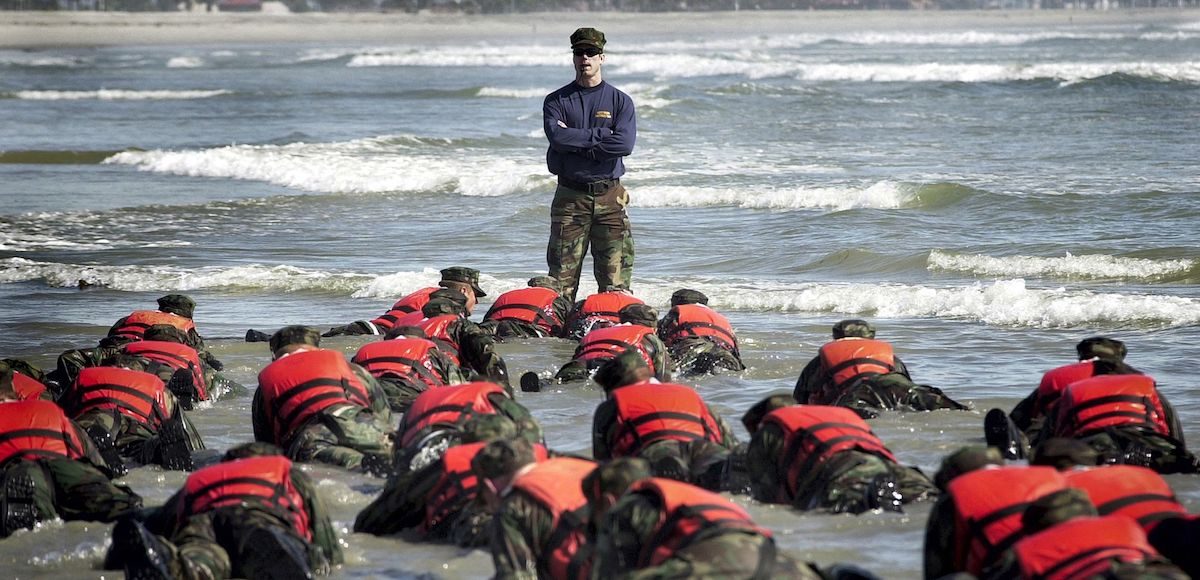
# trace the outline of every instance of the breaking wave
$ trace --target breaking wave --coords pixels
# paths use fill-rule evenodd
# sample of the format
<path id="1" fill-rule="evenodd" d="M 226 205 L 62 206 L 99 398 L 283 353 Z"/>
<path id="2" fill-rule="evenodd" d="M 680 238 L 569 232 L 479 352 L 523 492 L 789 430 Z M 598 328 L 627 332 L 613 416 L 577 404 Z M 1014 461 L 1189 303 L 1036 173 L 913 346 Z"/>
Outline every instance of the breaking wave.
<path id="1" fill-rule="evenodd" d="M 0 93 L 11 98 L 30 100 L 182 100 L 210 98 L 233 93 L 225 89 L 216 90 L 135 90 L 101 89 L 86 91 L 64 90 L 26 90 L 7 93 Z"/>
<path id="2" fill-rule="evenodd" d="M 1069 253 L 1061 257 L 1011 256 L 1000 257 L 958 254 L 933 249 L 928 257 L 928 269 L 966 273 L 974 275 L 1005 278 L 1027 277 L 1078 279 L 1090 280 L 1103 279 L 1120 279 L 1150 281 L 1163 281 L 1185 276 L 1198 265 L 1196 260 L 1182 259 L 1158 260 L 1122 257 L 1101 254 L 1076 256 Z"/>

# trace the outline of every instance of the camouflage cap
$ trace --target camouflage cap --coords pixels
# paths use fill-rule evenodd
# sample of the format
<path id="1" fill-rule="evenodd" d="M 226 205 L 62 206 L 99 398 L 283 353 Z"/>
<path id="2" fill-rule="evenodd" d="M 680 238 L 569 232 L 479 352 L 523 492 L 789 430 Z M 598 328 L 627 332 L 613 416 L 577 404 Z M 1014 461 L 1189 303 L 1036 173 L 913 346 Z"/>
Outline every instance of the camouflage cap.
<path id="1" fill-rule="evenodd" d="M 1030 503 L 1023 513 L 1021 518 L 1022 528 L 1031 534 L 1078 517 L 1098 516 L 1097 510 L 1084 490 L 1076 488 L 1067 488 L 1044 495 Z"/>
<path id="2" fill-rule="evenodd" d="M 875 330 L 873 326 L 865 320 L 857 319 L 848 319 L 837 322 L 832 328 L 832 335 L 834 339 L 839 339 L 848 337 L 871 338 L 875 338 Z"/>
<path id="3" fill-rule="evenodd" d="M 999 450 L 993 447 L 977 446 L 966 446 L 952 453 L 944 458 L 939 469 L 934 476 L 934 483 L 940 489 L 945 490 L 950 482 L 956 477 L 982 468 L 988 465 L 1004 465 L 1004 460 Z"/>
<path id="4" fill-rule="evenodd" d="M 160 311 L 174 313 L 188 318 L 192 318 L 196 305 L 193 299 L 185 295 L 179 294 L 168 294 L 157 299 L 157 303 Z"/>
<path id="5" fill-rule="evenodd" d="M 493 479 L 508 476 L 535 460 L 532 445 L 529 441 L 523 438 L 511 438 L 494 440 L 482 448 L 471 461 L 472 470 L 479 478 Z"/>
<path id="6" fill-rule="evenodd" d="M 1077 354 L 1080 361 L 1095 358 L 1118 360 L 1124 360 L 1127 353 L 1126 345 L 1121 341 L 1101 336 L 1085 338 L 1076 345 Z"/>
<path id="7" fill-rule="evenodd" d="M 556 278 L 549 276 L 537 276 L 529 279 L 527 282 L 527 287 L 535 287 L 548 288 L 556 291 L 560 291 L 560 286 L 558 281 Z"/>
<path id="8" fill-rule="evenodd" d="M 674 306 L 689 304 L 702 304 L 707 305 L 709 300 L 707 296 L 700 291 L 689 289 L 681 289 L 674 292 L 671 297 L 671 305 Z"/>
<path id="9" fill-rule="evenodd" d="M 510 419 L 502 415 L 493 414 L 487 415 L 475 415 L 461 426 L 462 433 L 461 438 L 463 444 L 502 439 L 511 439 L 517 437 L 518 433 L 516 424 Z"/>
<path id="10" fill-rule="evenodd" d="M 159 341 L 183 344 L 187 343 L 187 336 L 184 332 L 173 326 L 165 324 L 156 324 L 148 327 L 144 332 L 143 339 L 147 341 Z"/>
<path id="11" fill-rule="evenodd" d="M 441 276 L 441 282 L 456 282 L 466 284 L 472 287 L 477 298 L 488 296 L 479 285 L 479 279 L 480 273 L 478 270 L 466 267 L 452 267 L 440 270 Z"/>
<path id="12" fill-rule="evenodd" d="M 457 295 L 458 299 L 441 296 L 433 298 L 423 306 L 421 311 L 424 316 L 428 318 L 445 314 L 451 314 L 466 315 L 466 308 L 465 303 L 459 300 L 465 300 L 465 297 L 457 291 L 447 290 Z"/>
<path id="13" fill-rule="evenodd" d="M 319 346 L 321 337 L 318 329 L 312 327 L 300 325 L 290 325 L 279 329 L 271 336 L 268 343 L 270 350 L 274 353 L 284 347 L 291 345 L 304 345 Z"/>
<path id="14" fill-rule="evenodd" d="M 619 387 L 639 382 L 649 375 L 649 367 L 639 352 L 633 349 L 627 349 L 618 355 L 604 362 L 598 367 L 593 376 L 593 380 L 607 392 Z"/>
<path id="15" fill-rule="evenodd" d="M 1085 442 L 1074 439 L 1057 437 L 1049 439 L 1038 445 L 1030 461 L 1031 465 L 1051 466 L 1061 470 L 1069 469 L 1075 466 L 1093 466 L 1098 464 L 1099 457 L 1097 451 Z"/>
<path id="16" fill-rule="evenodd" d="M 643 304 L 629 304 L 622 308 L 618 312 L 618 317 L 622 323 L 629 323 L 652 327 L 657 326 L 658 315 L 656 311 L 650 306 Z"/>
<path id="17" fill-rule="evenodd" d="M 743 416 L 741 420 L 743 424 L 751 434 L 755 433 L 763 420 L 768 414 L 777 409 L 796 405 L 797 403 L 793 396 L 791 391 L 778 391 L 770 394 L 751 407 Z"/>
<path id="18" fill-rule="evenodd" d="M 589 502 L 594 502 L 604 493 L 610 493 L 615 496 L 621 496 L 633 483 L 652 476 L 649 463 L 644 459 L 633 457 L 622 457 L 613 459 L 602 464 L 589 473 L 581 482 L 582 491 Z"/>
<path id="19" fill-rule="evenodd" d="M 222 462 L 232 461 L 246 458 L 279 455 L 284 455 L 284 451 L 277 446 L 271 443 L 257 441 L 240 444 L 233 447 L 229 448 L 222 458 Z"/>
<path id="20" fill-rule="evenodd" d="M 585 28 L 579 28 L 572 33 L 570 37 L 571 48 L 584 47 L 593 47 L 603 52 L 606 42 L 605 35 L 600 31 L 594 28 L 583 27 Z"/>

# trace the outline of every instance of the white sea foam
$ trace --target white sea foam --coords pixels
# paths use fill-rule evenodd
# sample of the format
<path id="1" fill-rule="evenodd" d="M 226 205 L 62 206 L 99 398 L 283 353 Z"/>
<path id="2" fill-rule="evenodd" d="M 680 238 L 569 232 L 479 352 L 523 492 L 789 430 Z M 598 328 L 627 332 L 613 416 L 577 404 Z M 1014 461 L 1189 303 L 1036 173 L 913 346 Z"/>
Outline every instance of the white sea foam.
<path id="1" fill-rule="evenodd" d="M 570 54 L 565 51 L 551 49 L 547 47 L 493 47 L 481 46 L 471 47 L 458 46 L 450 47 L 383 49 L 353 55 L 346 65 L 350 67 L 386 67 L 409 66 L 434 67 L 508 67 L 569 66 L 571 62 Z"/>
<path id="2" fill-rule="evenodd" d="M 166 68 L 198 68 L 205 65 L 205 61 L 201 58 L 193 56 L 177 56 L 169 59 L 166 64 Z"/>
<path id="3" fill-rule="evenodd" d="M 60 236 L 47 231 L 23 231 L 0 232 L 0 251 L 23 252 L 45 250 L 75 250 L 79 251 L 112 249 L 120 247 L 178 247 L 191 246 L 192 242 L 176 241 L 147 243 L 131 240 L 114 240 L 101 237 L 94 239 L 83 239 L 79 231 L 65 232 Z"/>
<path id="4" fill-rule="evenodd" d="M 817 208 L 839 210 L 858 208 L 893 209 L 911 206 L 917 200 L 916 189 L 893 182 L 879 182 L 866 187 L 819 187 L 748 190 L 744 188 L 700 188 L 677 186 L 642 186 L 633 191 L 630 202 L 637 207 L 690 207 L 731 206 L 752 209 L 804 209 Z"/>
<path id="5" fill-rule="evenodd" d="M 193 176 L 220 177 L 266 182 L 308 191 L 339 193 L 372 193 L 450 189 L 467 196 L 499 196 L 547 184 L 544 167 L 533 158 L 524 157 L 504 158 L 489 150 L 454 147 L 452 156 L 446 147 L 407 138 L 417 146 L 403 144 L 404 137 L 382 137 L 352 141 L 318 144 L 298 143 L 283 145 L 235 145 L 205 150 L 122 152 L 104 162 L 133 165 L 145 171 Z"/>
<path id="6" fill-rule="evenodd" d="M 553 89 L 537 88 L 518 89 L 516 88 L 484 87 L 477 91 L 477 96 L 484 97 L 509 98 L 516 98 L 520 99 L 529 98 L 541 98 L 548 94 Z"/>
<path id="7" fill-rule="evenodd" d="M 209 98 L 227 94 L 231 92 L 227 90 L 135 90 L 101 89 L 88 91 L 62 90 L 32 90 L 16 91 L 11 94 L 16 98 L 31 100 L 180 100 Z"/>
<path id="8" fill-rule="evenodd" d="M 0 284 L 40 280 L 52 287 L 73 287 L 81 280 L 122 291 L 159 291 L 238 287 L 285 291 L 318 290 L 351 293 L 367 283 L 371 276 L 361 274 L 338 272 L 328 272 L 285 266 L 250 265 L 233 267 L 208 267 L 190 270 L 164 265 L 136 266 L 99 266 L 42 262 L 17 258 L 0 259 Z"/>
<path id="9" fill-rule="evenodd" d="M 33 53 L 11 52 L 0 54 L 0 66 L 41 67 L 73 67 L 78 66 L 84 63 L 82 59 L 71 57 L 45 55 Z"/>
<path id="10" fill-rule="evenodd" d="M 977 275 L 999 277 L 1036 277 L 1086 279 L 1129 279 L 1152 280 L 1168 276 L 1184 273 L 1196 266 L 1196 261 L 1184 259 L 1168 260 L 1156 260 L 1119 257 L 1107 255 L 1073 255 L 1069 253 L 1062 257 L 1012 256 L 1000 257 L 954 254 L 933 249 L 928 260 L 928 269 L 933 270 L 957 271 Z"/>

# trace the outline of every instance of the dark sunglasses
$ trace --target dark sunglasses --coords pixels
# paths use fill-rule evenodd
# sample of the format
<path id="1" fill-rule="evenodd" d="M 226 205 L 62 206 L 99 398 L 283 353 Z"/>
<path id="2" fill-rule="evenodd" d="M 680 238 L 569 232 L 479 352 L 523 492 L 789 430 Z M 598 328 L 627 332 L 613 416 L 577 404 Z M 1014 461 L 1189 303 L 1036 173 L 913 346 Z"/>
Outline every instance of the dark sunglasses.
<path id="1" fill-rule="evenodd" d="M 601 50 L 594 48 L 588 48 L 586 49 L 573 49 L 573 55 L 577 57 L 584 56 L 591 58 L 603 53 Z"/>

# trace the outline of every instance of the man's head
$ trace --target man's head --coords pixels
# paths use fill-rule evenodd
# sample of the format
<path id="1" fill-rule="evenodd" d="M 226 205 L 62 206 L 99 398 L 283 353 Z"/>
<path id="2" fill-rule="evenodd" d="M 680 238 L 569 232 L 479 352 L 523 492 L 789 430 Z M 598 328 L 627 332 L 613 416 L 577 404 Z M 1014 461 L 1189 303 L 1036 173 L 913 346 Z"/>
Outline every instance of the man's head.
<path id="1" fill-rule="evenodd" d="M 461 428 L 462 433 L 461 439 L 464 444 L 503 439 L 511 439 L 518 436 L 517 426 L 510 418 L 497 414 L 489 414 L 487 415 L 477 415 L 466 421 Z"/>
<path id="2" fill-rule="evenodd" d="M 479 480 L 481 497 L 493 508 L 497 506 L 516 476 L 535 461 L 532 445 L 528 440 L 520 438 L 494 440 L 479 451 L 471 462 L 472 470 Z"/>
<path id="3" fill-rule="evenodd" d="M 790 391 L 778 391 L 769 395 L 751 407 L 742 417 L 742 422 L 750 434 L 754 434 L 760 426 L 764 418 L 773 411 L 777 409 L 793 406 L 797 404 Z"/>
<path id="4" fill-rule="evenodd" d="M 607 512 L 634 482 L 651 477 L 650 466 L 645 459 L 630 457 L 621 457 L 609 461 L 597 467 L 582 480 L 581 485 L 584 494 L 588 501 L 591 512 L 591 521 L 600 521 Z"/>
<path id="5" fill-rule="evenodd" d="M 640 325 L 654 328 L 657 326 L 658 318 L 657 312 L 650 306 L 643 304 L 629 304 L 619 310 L 618 315 L 620 322 Z"/>
<path id="6" fill-rule="evenodd" d="M 388 340 L 400 338 L 427 338 L 425 331 L 420 327 L 408 325 L 395 326 L 385 334 L 384 339 Z"/>
<path id="7" fill-rule="evenodd" d="M 285 451 L 273 444 L 265 442 L 249 442 L 230 447 L 220 461 L 225 462 L 255 457 L 272 456 L 283 456 Z"/>
<path id="8" fill-rule="evenodd" d="M 147 341 L 156 341 L 169 342 L 183 344 L 187 343 L 187 335 L 182 331 L 175 327 L 165 324 L 158 324 L 149 326 L 145 331 L 143 337 Z"/>
<path id="9" fill-rule="evenodd" d="M 1066 470 L 1078 466 L 1093 466 L 1098 464 L 1098 454 L 1095 448 L 1081 440 L 1066 438 L 1051 438 L 1036 447 L 1034 456 L 1029 460 L 1030 465 L 1052 466 L 1059 470 Z"/>
<path id="10" fill-rule="evenodd" d="M 985 467 L 989 465 L 1004 465 L 1004 460 L 998 449 L 993 447 L 975 446 L 966 446 L 945 457 L 939 469 L 934 475 L 933 479 L 936 486 L 944 491 L 952 480 L 962 475 Z"/>
<path id="11" fill-rule="evenodd" d="M 586 27 L 577 29 L 570 37 L 571 48 L 573 53 L 573 63 L 575 68 L 577 81 L 599 81 L 601 68 L 605 58 L 604 50 L 606 42 L 605 34 L 598 30 Z M 594 86 L 590 83 L 580 83 L 586 86 Z"/>
<path id="12" fill-rule="evenodd" d="M 649 367 L 639 352 L 634 349 L 627 349 L 615 357 L 601 364 L 593 375 L 593 380 L 604 389 L 606 393 L 620 387 L 645 381 L 654 376 Z"/>
<path id="13" fill-rule="evenodd" d="M 700 291 L 689 289 L 680 289 L 673 293 L 670 300 L 672 307 L 681 305 L 692 304 L 700 304 L 707 305 L 709 300 L 707 296 Z"/>
<path id="14" fill-rule="evenodd" d="M 469 314 L 477 303 L 477 299 L 488 296 L 479 284 L 480 271 L 466 267 L 450 267 L 440 271 L 442 277 L 437 285 L 447 288 L 457 290 L 465 296 L 467 300 L 466 309 Z"/>
<path id="15" fill-rule="evenodd" d="M 1032 534 L 1078 517 L 1098 516 L 1097 510 L 1084 490 L 1075 488 L 1067 488 L 1047 494 L 1031 502 L 1022 514 L 1021 523 L 1023 528 L 1028 534 Z"/>
<path id="16" fill-rule="evenodd" d="M 278 329 L 270 338 L 268 344 L 275 358 L 279 357 L 300 347 L 307 346 L 318 347 L 320 342 L 320 332 L 316 328 L 300 325 L 291 325 Z"/>
<path id="17" fill-rule="evenodd" d="M 425 317 L 430 318 L 444 314 L 469 315 L 468 305 L 472 303 L 469 298 L 457 289 L 443 288 L 430 293 L 430 300 L 422 308 L 422 313 Z"/>
<path id="18" fill-rule="evenodd" d="M 104 365 L 107 366 L 120 368 L 137 371 L 145 371 L 147 367 L 146 360 L 137 356 L 121 353 L 108 356 L 104 361 Z"/>
<path id="19" fill-rule="evenodd" d="M 556 278 L 549 276 L 537 276 L 529 279 L 527 282 L 527 287 L 538 287 L 551 289 L 557 292 L 561 292 L 559 283 Z"/>
<path id="20" fill-rule="evenodd" d="M 865 320 L 857 319 L 848 319 L 837 322 L 832 328 L 832 336 L 834 340 L 845 338 L 854 337 L 871 339 L 875 337 L 875 330 L 873 326 Z"/>
<path id="21" fill-rule="evenodd" d="M 1087 338 L 1079 342 L 1076 347 L 1078 359 L 1082 361 L 1097 358 L 1110 360 L 1123 361 L 1127 353 L 1126 345 L 1121 341 L 1101 336 Z"/>
<path id="22" fill-rule="evenodd" d="M 194 300 L 186 295 L 178 294 L 169 294 L 157 299 L 157 303 L 160 311 L 176 314 L 191 319 L 194 313 L 195 305 Z"/>

